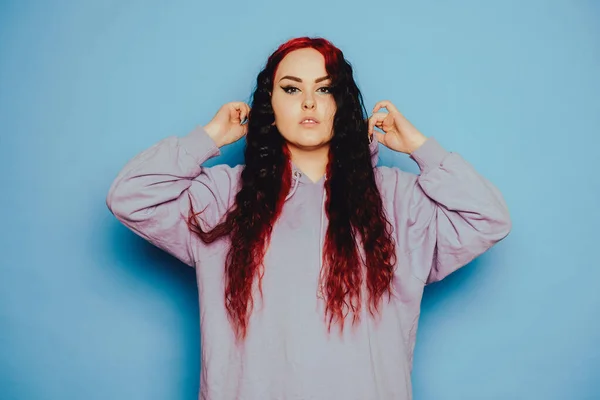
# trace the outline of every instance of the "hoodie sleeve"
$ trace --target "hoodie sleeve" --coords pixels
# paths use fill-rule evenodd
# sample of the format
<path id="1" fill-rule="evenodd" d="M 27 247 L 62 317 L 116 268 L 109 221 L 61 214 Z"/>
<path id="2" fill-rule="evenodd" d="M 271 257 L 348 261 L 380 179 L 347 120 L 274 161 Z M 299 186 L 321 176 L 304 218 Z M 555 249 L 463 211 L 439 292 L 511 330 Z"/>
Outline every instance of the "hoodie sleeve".
<path id="1" fill-rule="evenodd" d="M 512 225 L 507 205 L 498 189 L 489 181 L 481 175 L 465 160 L 459 154 L 445 150 L 435 138 L 430 137 L 424 144 L 411 154 L 411 158 L 417 162 L 421 171 L 420 175 L 411 174 L 392 167 L 394 183 L 393 204 L 396 222 L 397 237 L 408 258 L 413 275 L 426 284 L 439 281 L 486 251 L 509 234 Z"/>
<path id="2" fill-rule="evenodd" d="M 241 166 L 218 165 L 213 167 L 203 167 L 202 163 L 220 154 L 220 150 L 202 127 L 198 126 L 184 137 L 171 136 L 164 139 L 139 154 L 127 163 L 114 180 L 109 190 L 106 201 L 108 207 L 118 220 L 135 233 L 190 266 L 194 266 L 194 256 L 192 250 L 192 234 L 187 224 L 191 203 L 196 212 L 202 211 L 200 222 L 204 231 L 217 224 L 233 202 L 237 189 Z"/>

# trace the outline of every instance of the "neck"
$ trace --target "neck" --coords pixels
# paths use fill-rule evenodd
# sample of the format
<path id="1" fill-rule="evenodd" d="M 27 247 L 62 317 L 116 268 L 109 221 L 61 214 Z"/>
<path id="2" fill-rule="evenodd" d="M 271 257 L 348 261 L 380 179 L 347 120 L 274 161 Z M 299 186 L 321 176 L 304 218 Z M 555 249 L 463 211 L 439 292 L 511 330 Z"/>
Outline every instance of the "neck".
<path id="1" fill-rule="evenodd" d="M 324 146 L 317 149 L 306 150 L 287 144 L 290 151 L 292 161 L 311 181 L 316 182 L 324 176 L 325 174 L 329 158 L 329 146 Z"/>

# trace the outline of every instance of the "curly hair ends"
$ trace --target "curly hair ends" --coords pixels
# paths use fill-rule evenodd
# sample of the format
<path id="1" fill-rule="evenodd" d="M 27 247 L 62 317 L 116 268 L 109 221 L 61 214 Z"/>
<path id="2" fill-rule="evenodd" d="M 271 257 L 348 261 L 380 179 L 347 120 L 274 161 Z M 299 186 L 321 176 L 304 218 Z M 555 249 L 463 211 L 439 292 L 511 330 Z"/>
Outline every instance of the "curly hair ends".
<path id="1" fill-rule="evenodd" d="M 253 306 L 252 289 L 255 279 L 259 279 L 259 288 L 262 296 L 261 278 L 264 272 L 263 260 L 274 224 L 280 214 L 291 185 L 292 174 L 290 154 L 283 138 L 273 123 L 275 119 L 271 103 L 271 94 L 275 72 L 282 59 L 292 51 L 308 47 L 316 49 L 324 56 L 326 69 L 332 80 L 332 90 L 337 108 L 333 124 L 334 133 L 330 146 L 325 187 L 327 198 L 325 206 L 329 221 L 323 251 L 322 291 L 326 298 L 326 313 L 329 331 L 333 322 L 338 322 L 342 331 L 347 313 L 353 313 L 353 323 L 358 322 L 362 303 L 361 288 L 365 279 L 369 295 L 369 311 L 372 316 L 378 311 L 382 296 L 386 293 L 390 296 L 395 262 L 395 247 L 391 234 L 391 225 L 386 218 L 380 193 L 377 186 L 368 143 L 366 115 L 361 94 L 354 80 L 352 67 L 345 59 L 341 51 L 325 39 L 302 37 L 285 42 L 270 56 L 263 70 L 259 73 L 248 119 L 248 132 L 246 136 L 245 165 L 241 174 L 241 187 L 224 221 L 208 232 L 202 230 L 197 219 L 198 213 L 191 209 L 188 225 L 204 242 L 209 243 L 223 236 L 229 236 L 231 241 L 225 267 L 225 305 L 237 339 L 245 339 Z M 358 248 L 361 243 L 364 261 Z"/>

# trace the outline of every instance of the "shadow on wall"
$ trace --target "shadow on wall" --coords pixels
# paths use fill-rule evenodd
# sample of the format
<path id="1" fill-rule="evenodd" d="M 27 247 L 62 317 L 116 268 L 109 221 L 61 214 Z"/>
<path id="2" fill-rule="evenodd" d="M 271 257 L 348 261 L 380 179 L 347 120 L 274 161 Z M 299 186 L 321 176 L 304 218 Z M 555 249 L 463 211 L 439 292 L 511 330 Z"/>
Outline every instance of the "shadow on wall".
<path id="1" fill-rule="evenodd" d="M 147 319 L 150 327 L 154 326 L 159 331 L 151 333 L 174 341 L 169 350 L 156 349 L 160 357 L 169 362 L 169 373 L 176 378 L 179 394 L 176 398 L 196 398 L 199 386 L 200 362 L 200 335 L 198 293 L 195 270 L 135 234 L 121 224 L 107 210 L 113 219 L 107 226 L 107 250 L 109 261 L 106 267 L 114 269 L 109 273 L 116 276 L 118 281 L 115 286 L 120 286 L 124 292 L 134 290 L 137 296 L 124 296 L 139 302 L 128 306 L 127 311 L 144 313 L 141 317 Z M 153 306 L 158 303 L 158 307 Z"/>
<path id="2" fill-rule="evenodd" d="M 472 291 L 475 286 L 487 272 L 491 263 L 486 259 L 491 255 L 484 253 L 466 265 L 449 275 L 441 281 L 426 286 L 421 305 L 421 314 L 432 312 L 448 299 L 453 297 L 460 291 Z"/>

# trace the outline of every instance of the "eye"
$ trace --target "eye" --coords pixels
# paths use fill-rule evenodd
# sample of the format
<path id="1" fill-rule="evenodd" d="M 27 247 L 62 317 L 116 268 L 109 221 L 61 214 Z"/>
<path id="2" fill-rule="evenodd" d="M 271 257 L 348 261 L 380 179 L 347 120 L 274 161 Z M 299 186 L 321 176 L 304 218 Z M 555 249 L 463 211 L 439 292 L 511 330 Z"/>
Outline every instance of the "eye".
<path id="1" fill-rule="evenodd" d="M 331 92 L 331 87 L 322 87 L 318 89 L 320 91 L 324 93 L 330 94 Z"/>
<path id="2" fill-rule="evenodd" d="M 299 90 L 297 88 L 293 86 L 284 86 L 286 87 L 282 87 L 282 88 L 286 93 L 291 94 Z"/>

